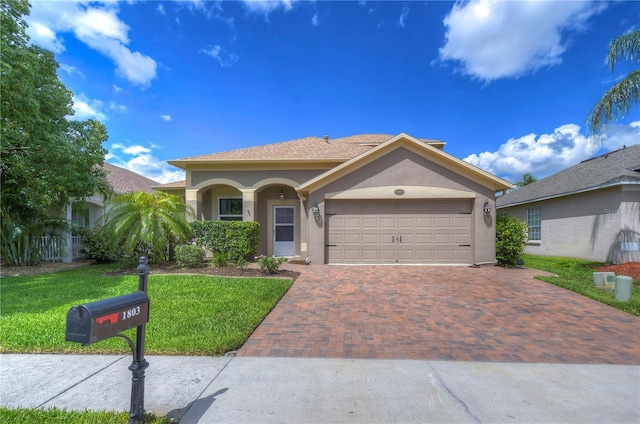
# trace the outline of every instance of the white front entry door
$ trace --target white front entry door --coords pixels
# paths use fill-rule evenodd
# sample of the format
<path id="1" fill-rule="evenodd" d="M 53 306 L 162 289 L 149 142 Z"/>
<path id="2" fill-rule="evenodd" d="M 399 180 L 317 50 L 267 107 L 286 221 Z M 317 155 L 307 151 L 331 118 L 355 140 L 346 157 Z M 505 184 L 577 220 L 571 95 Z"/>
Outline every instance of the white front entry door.
<path id="1" fill-rule="evenodd" d="M 295 206 L 274 206 L 274 235 L 273 250 L 275 256 L 282 256 L 291 257 L 295 256 L 296 251 L 295 240 Z"/>

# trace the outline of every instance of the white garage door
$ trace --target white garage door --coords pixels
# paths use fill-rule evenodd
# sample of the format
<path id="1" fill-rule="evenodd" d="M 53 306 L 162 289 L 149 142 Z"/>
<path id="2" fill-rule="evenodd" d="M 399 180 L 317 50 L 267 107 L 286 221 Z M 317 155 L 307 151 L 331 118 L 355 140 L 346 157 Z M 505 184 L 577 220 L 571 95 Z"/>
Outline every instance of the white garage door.
<path id="1" fill-rule="evenodd" d="M 328 263 L 339 264 L 393 264 L 397 263 L 418 264 L 471 264 L 471 200 L 448 200 L 444 201 L 369 202 L 363 201 L 326 201 L 326 243 Z"/>

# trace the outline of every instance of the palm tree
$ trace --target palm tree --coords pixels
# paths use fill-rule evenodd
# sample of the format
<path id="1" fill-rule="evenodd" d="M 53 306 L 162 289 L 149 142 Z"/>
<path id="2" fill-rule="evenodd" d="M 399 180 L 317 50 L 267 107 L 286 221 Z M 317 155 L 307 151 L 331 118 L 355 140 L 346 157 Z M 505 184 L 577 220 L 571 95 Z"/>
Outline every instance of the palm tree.
<path id="1" fill-rule="evenodd" d="M 592 135 L 592 143 L 595 138 L 601 139 L 608 125 L 618 117 L 624 117 L 628 112 L 633 104 L 640 102 L 640 68 L 631 72 L 622 80 L 605 93 L 591 111 L 587 119 L 588 132 Z M 609 50 L 606 61 L 612 73 L 619 59 L 624 58 L 632 61 L 640 59 L 640 29 L 626 33 L 612 40 L 609 45 Z"/>
<path id="2" fill-rule="evenodd" d="M 102 218 L 102 227 L 99 232 L 111 247 L 117 246 L 122 248 L 125 254 L 130 255 L 135 258 L 138 254 L 146 254 L 150 256 L 150 260 L 155 261 L 166 258 L 165 252 L 172 249 L 177 244 L 187 241 L 192 236 L 192 229 L 188 221 L 194 217 L 193 211 L 180 197 L 163 192 L 146 193 L 142 192 L 130 192 L 115 198 L 108 206 L 108 210 Z"/>

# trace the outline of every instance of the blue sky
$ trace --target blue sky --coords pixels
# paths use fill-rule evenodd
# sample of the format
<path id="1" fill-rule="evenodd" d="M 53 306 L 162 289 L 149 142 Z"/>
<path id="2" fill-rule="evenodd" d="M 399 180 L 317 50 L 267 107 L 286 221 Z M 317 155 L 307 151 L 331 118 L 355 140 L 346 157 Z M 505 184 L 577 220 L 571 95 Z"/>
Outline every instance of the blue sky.
<path id="1" fill-rule="evenodd" d="M 515 183 L 528 171 L 540 179 L 596 154 L 640 142 L 640 109 L 636 106 L 629 115 L 610 127 L 599 151 L 585 135 L 585 117 L 601 95 L 638 63 L 622 62 L 611 74 L 604 61 L 610 39 L 640 25 L 640 1 L 501 1 L 483 0 L 463 2 L 373 1 L 155 1 L 102 2 L 32 1 L 28 32 L 33 43 L 54 51 L 60 64 L 59 77 L 74 94 L 75 119 L 96 118 L 105 124 L 109 133 L 107 161 L 163 183 L 184 179 L 182 171 L 165 163 L 169 160 L 312 136 L 335 138 L 364 133 L 401 133 L 446 141 L 445 151 Z"/>

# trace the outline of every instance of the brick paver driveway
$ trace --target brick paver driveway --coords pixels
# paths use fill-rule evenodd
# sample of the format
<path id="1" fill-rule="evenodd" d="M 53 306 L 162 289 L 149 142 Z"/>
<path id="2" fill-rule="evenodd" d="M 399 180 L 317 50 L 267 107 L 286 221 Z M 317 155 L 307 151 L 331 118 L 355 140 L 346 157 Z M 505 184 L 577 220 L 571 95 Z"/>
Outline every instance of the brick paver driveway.
<path id="1" fill-rule="evenodd" d="M 239 351 L 239 356 L 407 359 L 526 362 L 640 364 L 640 318 L 623 312 L 563 289 L 531 278 L 540 272 L 524 269 L 504 269 L 497 267 L 351 266 L 312 265 L 301 268 L 302 274 L 279 303 Z"/>

